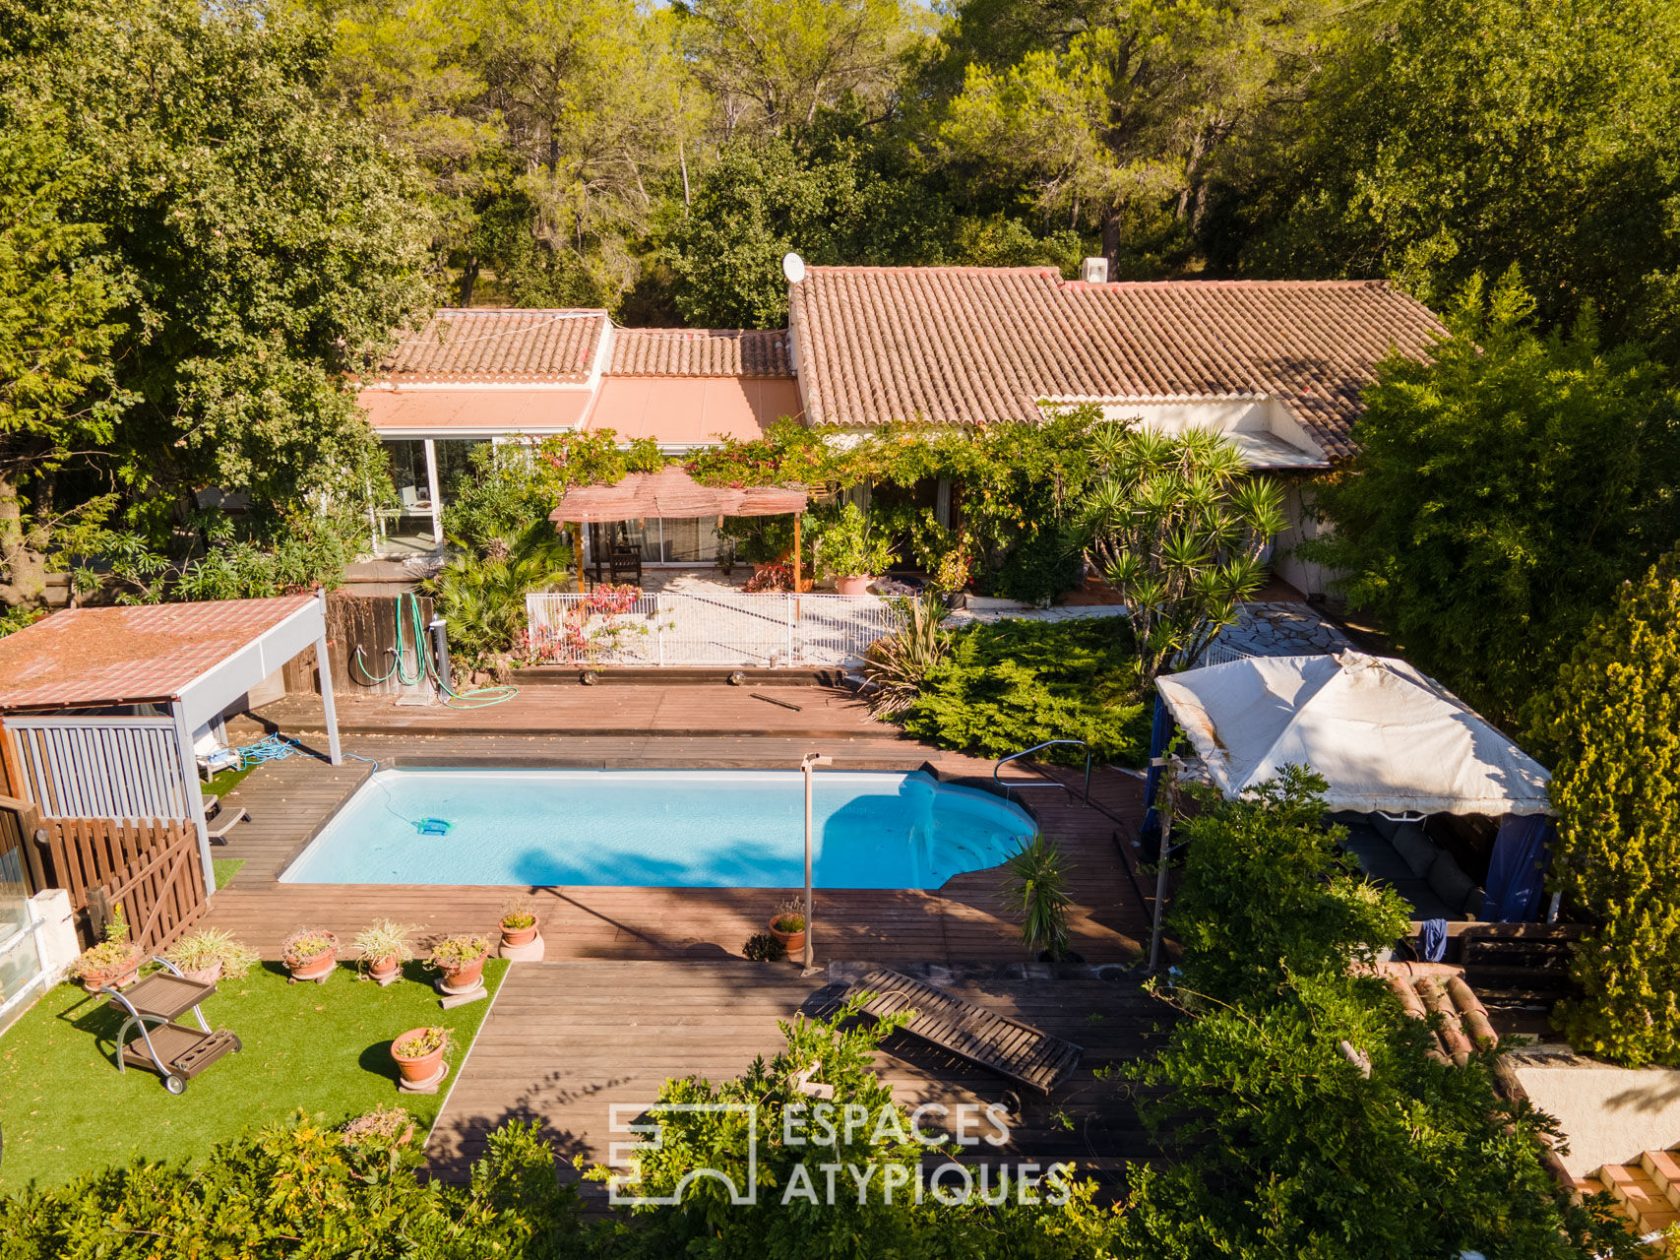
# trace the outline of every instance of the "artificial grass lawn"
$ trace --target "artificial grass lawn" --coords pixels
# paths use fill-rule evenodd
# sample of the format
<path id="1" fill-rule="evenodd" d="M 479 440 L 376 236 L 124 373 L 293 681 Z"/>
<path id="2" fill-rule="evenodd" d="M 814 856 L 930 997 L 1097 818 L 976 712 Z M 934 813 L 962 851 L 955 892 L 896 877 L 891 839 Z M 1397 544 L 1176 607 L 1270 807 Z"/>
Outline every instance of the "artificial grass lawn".
<path id="1" fill-rule="evenodd" d="M 116 1071 L 110 1044 L 123 1018 L 77 987 L 64 984 L 52 990 L 0 1037 L 0 1120 L 5 1144 L 0 1189 L 13 1194 L 32 1180 L 53 1184 L 138 1154 L 157 1159 L 194 1158 L 242 1130 L 288 1119 L 300 1108 L 334 1123 L 384 1104 L 403 1104 L 428 1130 L 490 1005 L 488 999 L 443 1012 L 420 964 L 407 964 L 402 980 L 384 989 L 357 978 L 352 967 L 342 964 L 326 983 L 290 985 L 280 964 L 266 963 L 240 981 L 223 981 L 202 1010 L 212 1028 L 229 1028 L 242 1038 L 243 1052 L 227 1055 L 191 1081 L 183 1096 L 170 1096 L 152 1070 Z M 388 1051 L 392 1038 L 416 1026 L 440 1025 L 451 1029 L 450 1074 L 438 1095 L 400 1095 Z M 492 958 L 485 970 L 485 985 L 493 996 L 509 964 Z M 180 1022 L 194 1026 L 190 1012 Z"/>
<path id="2" fill-rule="evenodd" d="M 246 863 L 246 859 L 240 858 L 213 858 L 212 863 L 214 880 L 218 889 L 226 886 Z"/>

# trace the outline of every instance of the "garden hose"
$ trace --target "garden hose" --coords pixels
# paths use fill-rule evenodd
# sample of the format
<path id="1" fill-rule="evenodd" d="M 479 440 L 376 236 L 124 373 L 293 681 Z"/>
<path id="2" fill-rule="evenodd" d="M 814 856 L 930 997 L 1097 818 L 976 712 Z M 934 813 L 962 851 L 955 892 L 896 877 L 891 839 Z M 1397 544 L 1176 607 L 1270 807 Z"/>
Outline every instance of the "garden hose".
<path id="1" fill-rule="evenodd" d="M 395 615 L 396 640 L 392 665 L 383 675 L 375 676 L 368 670 L 359 644 L 353 655 L 353 662 L 363 675 L 367 685 L 376 686 L 395 678 L 404 686 L 415 686 L 428 679 L 433 683 L 446 706 L 470 709 L 489 707 L 509 700 L 518 694 L 518 689 L 510 685 L 498 685 L 457 692 L 447 685 L 438 675 L 433 654 L 426 645 L 425 629 L 418 597 L 409 591 L 396 596 Z M 410 668 L 407 657 L 411 640 L 414 660 Z"/>

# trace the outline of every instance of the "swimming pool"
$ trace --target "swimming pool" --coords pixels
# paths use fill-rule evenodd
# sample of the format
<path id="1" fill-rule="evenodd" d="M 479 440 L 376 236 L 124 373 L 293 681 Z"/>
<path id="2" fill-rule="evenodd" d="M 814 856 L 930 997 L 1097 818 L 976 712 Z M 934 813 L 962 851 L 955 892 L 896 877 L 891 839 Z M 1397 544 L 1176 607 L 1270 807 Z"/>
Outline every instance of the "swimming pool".
<path id="1" fill-rule="evenodd" d="M 789 888 L 803 885 L 803 785 L 799 771 L 397 769 L 376 771 L 280 877 L 282 882 L 483 885 L 555 885 Z M 1024 810 L 990 793 L 941 783 L 926 773 L 818 771 L 813 790 L 814 884 L 820 888 L 935 889 L 955 874 L 998 865 L 1036 830 Z"/>

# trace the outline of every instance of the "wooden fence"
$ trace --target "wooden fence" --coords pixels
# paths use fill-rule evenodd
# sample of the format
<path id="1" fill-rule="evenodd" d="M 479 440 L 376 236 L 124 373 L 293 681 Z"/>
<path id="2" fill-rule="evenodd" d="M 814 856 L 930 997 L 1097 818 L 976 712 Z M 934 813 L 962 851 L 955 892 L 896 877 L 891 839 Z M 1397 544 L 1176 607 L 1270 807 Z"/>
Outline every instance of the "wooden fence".
<path id="1" fill-rule="evenodd" d="M 327 598 L 326 621 L 334 685 L 339 695 L 430 695 L 431 687 L 423 681 L 405 685 L 398 674 L 391 674 L 397 642 L 396 621 L 397 596 L 358 596 L 335 591 Z M 289 692 L 316 692 L 314 653 L 308 653 L 287 665 L 284 677 Z M 419 598 L 422 627 L 429 623 L 433 615 L 433 600 L 423 596 Z M 415 665 L 414 643 L 405 642 L 405 669 L 412 675 Z M 411 638 L 409 623 L 405 623 L 405 639 Z"/>
<path id="2" fill-rule="evenodd" d="M 95 940 L 119 905 L 130 926 L 133 941 L 150 953 L 172 942 L 202 913 L 205 901 L 204 878 L 197 838 L 191 826 L 178 820 L 151 820 L 127 824 L 108 819 L 39 819 L 35 833 L 45 851 L 46 876 L 51 886 L 67 889 L 74 910 L 86 912 L 89 938 Z"/>

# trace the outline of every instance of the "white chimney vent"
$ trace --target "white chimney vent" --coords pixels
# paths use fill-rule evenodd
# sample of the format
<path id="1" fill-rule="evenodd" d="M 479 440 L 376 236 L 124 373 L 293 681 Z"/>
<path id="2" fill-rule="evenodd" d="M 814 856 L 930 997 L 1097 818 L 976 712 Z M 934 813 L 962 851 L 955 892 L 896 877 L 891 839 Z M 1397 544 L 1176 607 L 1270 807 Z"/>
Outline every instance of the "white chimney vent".
<path id="1" fill-rule="evenodd" d="M 1087 283 L 1098 284 L 1105 284 L 1108 279 L 1108 261 L 1106 257 L 1097 256 L 1083 259 L 1081 267 L 1081 280 Z"/>

